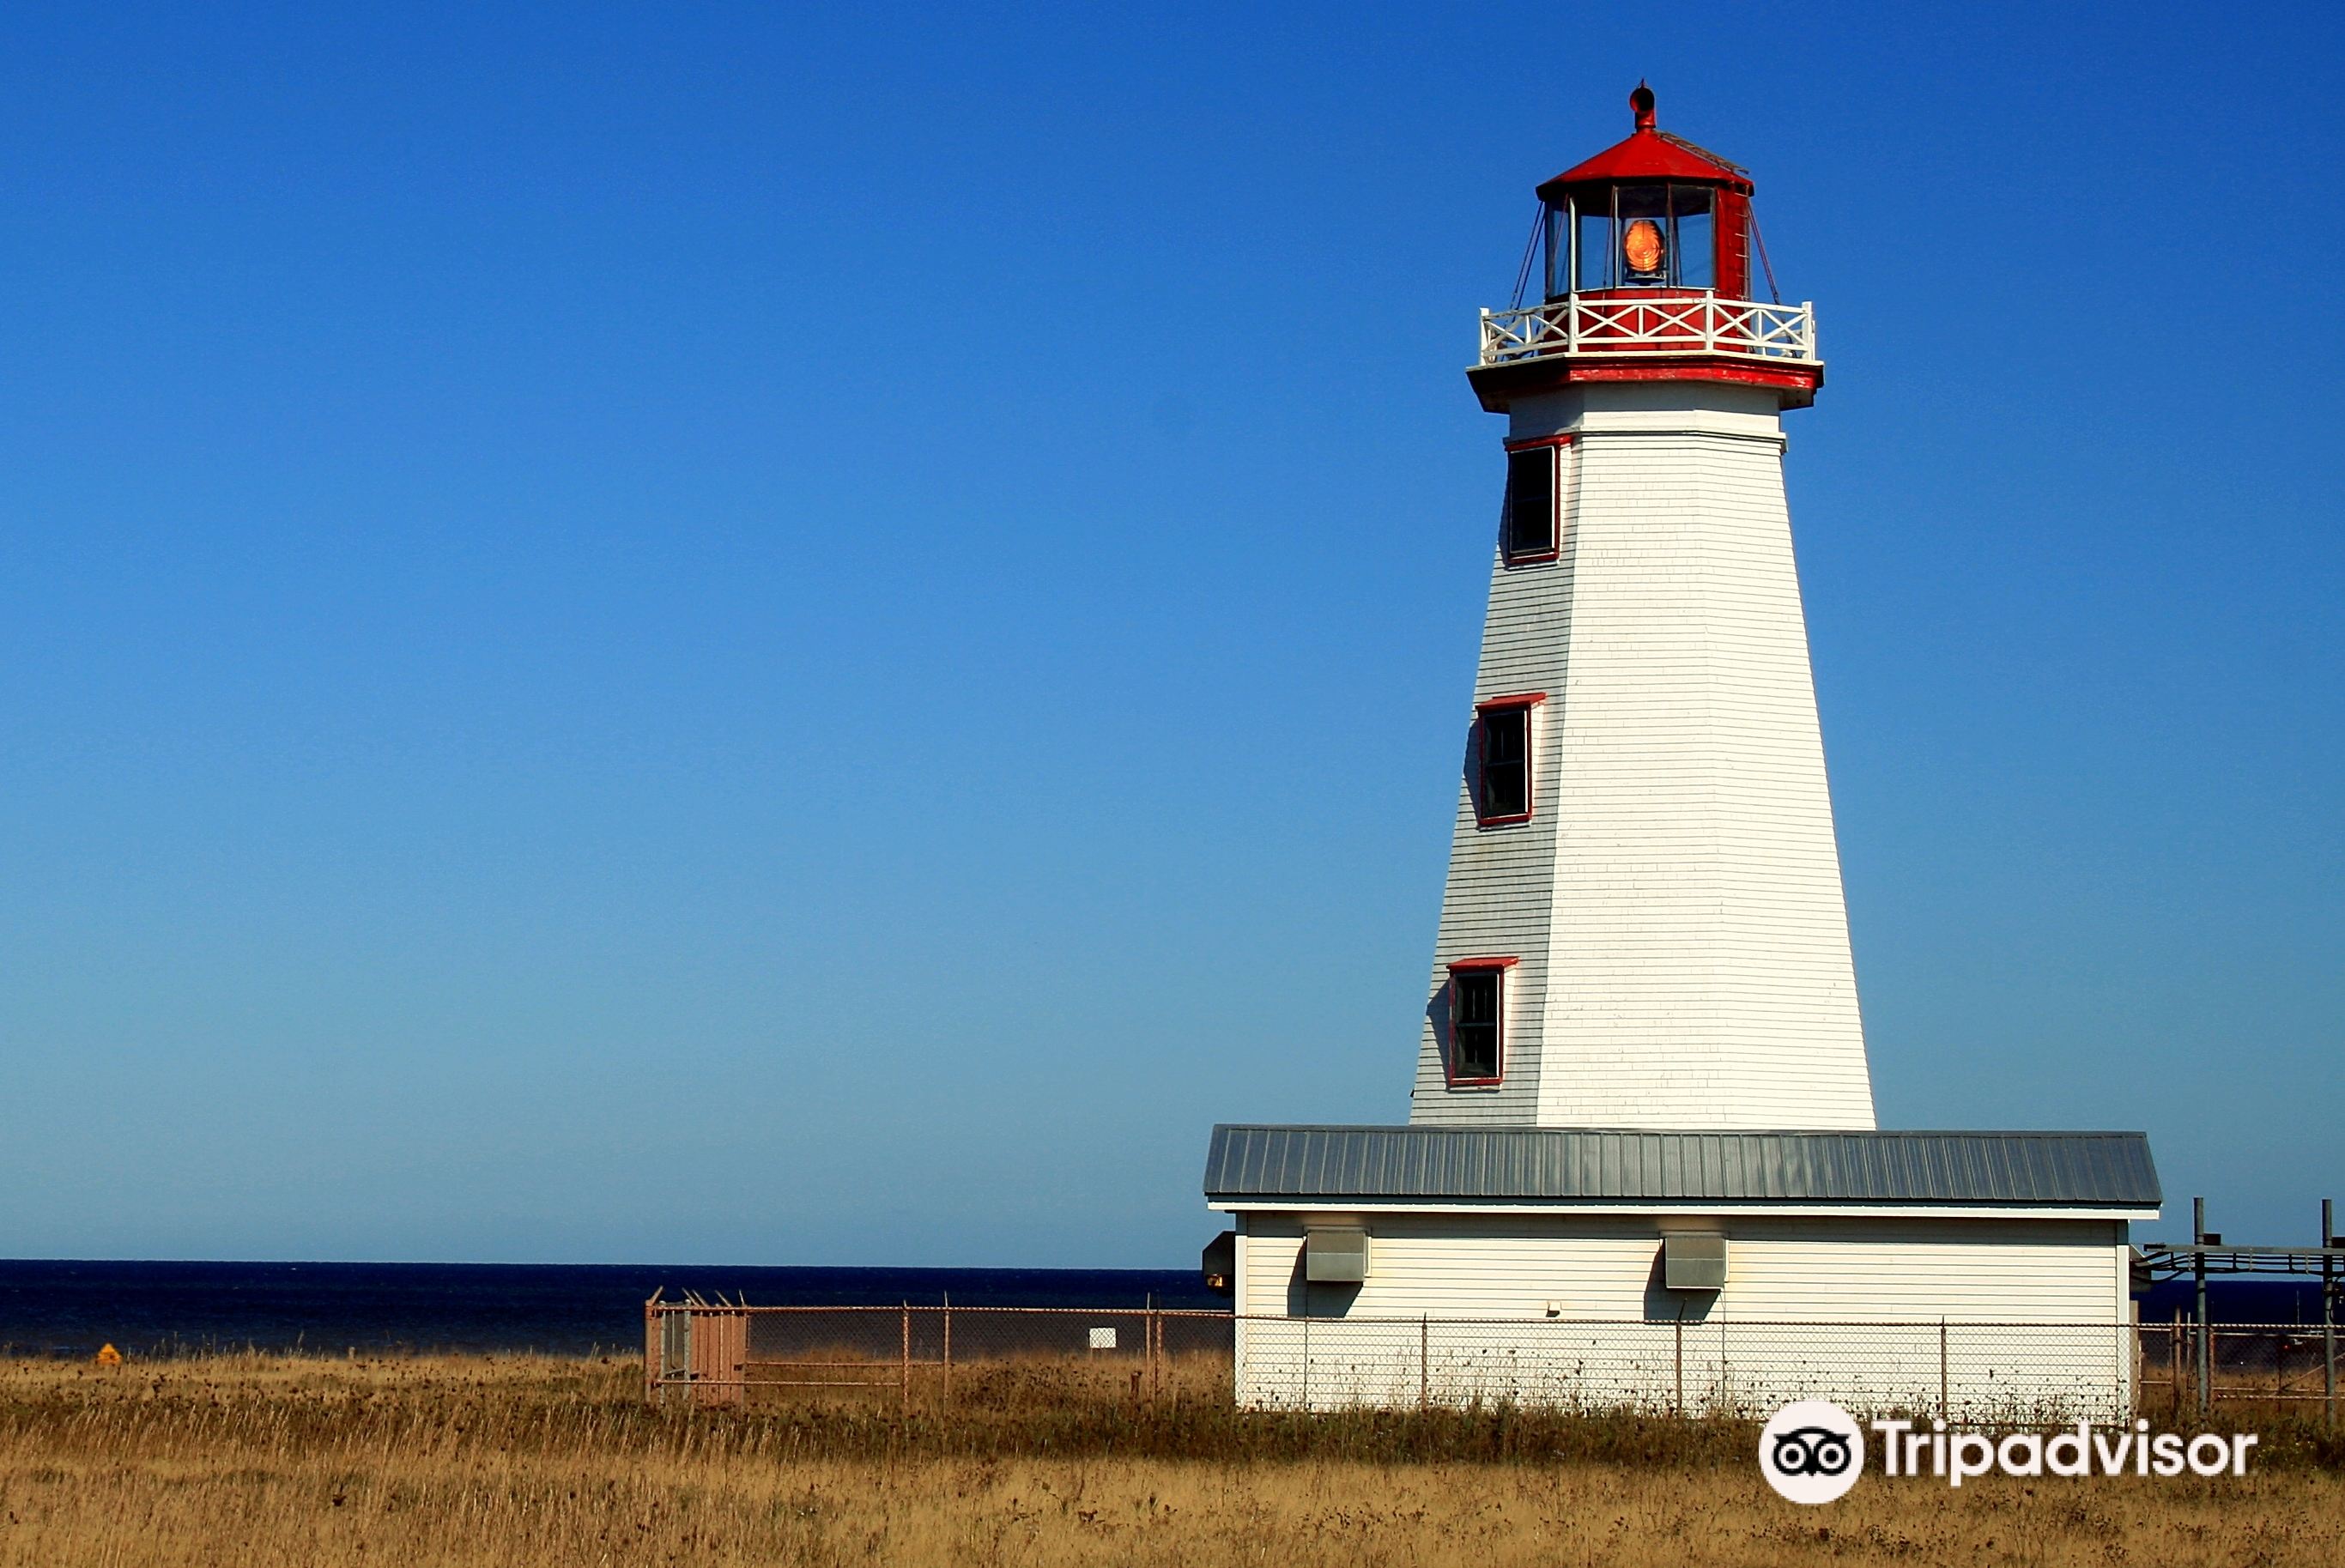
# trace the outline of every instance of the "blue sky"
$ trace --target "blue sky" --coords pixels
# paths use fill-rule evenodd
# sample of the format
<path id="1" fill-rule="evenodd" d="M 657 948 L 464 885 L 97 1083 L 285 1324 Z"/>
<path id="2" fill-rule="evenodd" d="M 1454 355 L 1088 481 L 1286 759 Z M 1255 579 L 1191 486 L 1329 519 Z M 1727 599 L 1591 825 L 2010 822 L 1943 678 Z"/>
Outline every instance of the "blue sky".
<path id="1" fill-rule="evenodd" d="M 1667 126 L 1748 164 L 1785 297 L 1816 301 L 1831 382 L 1792 428 L 1788 472 L 1878 1098 L 1886 1126 L 2145 1128 L 2178 1213 L 2201 1191 L 2229 1234 L 2308 1239 L 2320 1195 L 2345 1197 L 2345 620 L 2338 481 L 2340 31 L 2335 9 L 1699 7 L 1190 6 L 1140 16 L 1094 9 L 17 7 L 0 28 L 0 1255 L 1181 1266 L 1213 1229 L 1196 1187 L 1213 1120 L 1403 1118 L 1500 483 L 1499 429 L 1464 385 L 1477 307 L 1506 303 L 1539 180 L 1627 132 L 1626 91 L 1649 76 Z"/>

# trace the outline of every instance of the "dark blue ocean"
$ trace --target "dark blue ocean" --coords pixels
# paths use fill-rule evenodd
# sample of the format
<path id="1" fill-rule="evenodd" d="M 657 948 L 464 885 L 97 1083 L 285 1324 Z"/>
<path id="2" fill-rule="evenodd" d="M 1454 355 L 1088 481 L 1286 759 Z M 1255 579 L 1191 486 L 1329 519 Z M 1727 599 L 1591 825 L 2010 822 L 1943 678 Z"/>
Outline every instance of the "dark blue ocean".
<path id="1" fill-rule="evenodd" d="M 1193 1270 L 1130 1270 L 800 1268 L 703 1266 L 187 1262 L 0 1260 L 0 1354 L 86 1357 L 106 1342 L 137 1355 L 248 1348 L 339 1352 L 516 1351 L 574 1354 L 641 1352 L 643 1301 L 656 1289 L 777 1305 L 939 1303 L 992 1306 L 1226 1308 Z M 2319 1322 L 2318 1282 L 2218 1280 L 2210 1283 L 2210 1315 L 2219 1322 Z M 2142 1321 L 2160 1324 L 2190 1307 L 2188 1281 L 2162 1282 L 2139 1302 Z"/>
<path id="2" fill-rule="evenodd" d="M 1134 1270 L 791 1268 L 703 1266 L 181 1262 L 0 1260 L 0 1354 L 86 1357 L 108 1341 L 134 1356 L 244 1348 L 327 1352 L 522 1351 L 582 1355 L 603 1351 L 641 1354 L 644 1302 L 656 1289 L 773 1305 L 939 1303 L 948 1292 L 956 1306 L 1128 1307 L 1221 1308 L 1228 1302 L 1205 1291 L 1197 1270 Z"/>

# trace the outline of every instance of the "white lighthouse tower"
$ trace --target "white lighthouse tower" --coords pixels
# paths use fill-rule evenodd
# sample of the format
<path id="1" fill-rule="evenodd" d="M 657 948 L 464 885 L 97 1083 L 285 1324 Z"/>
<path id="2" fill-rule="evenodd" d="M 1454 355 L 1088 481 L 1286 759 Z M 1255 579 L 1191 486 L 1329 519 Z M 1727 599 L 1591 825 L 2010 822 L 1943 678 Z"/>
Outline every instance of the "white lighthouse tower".
<path id="1" fill-rule="evenodd" d="M 1480 360 L 1468 374 L 1485 409 L 1508 415 L 1505 496 L 1410 1118 L 1413 1124 L 1654 1128 L 1872 1128 L 1874 1117 L 1782 469 L 1781 412 L 1809 405 L 1822 378 L 1811 309 L 1752 298 L 1749 175 L 1726 159 L 1656 128 L 1653 94 L 1639 86 L 1631 137 L 1538 187 L 1545 214 L 1545 302 L 1484 317 Z"/>

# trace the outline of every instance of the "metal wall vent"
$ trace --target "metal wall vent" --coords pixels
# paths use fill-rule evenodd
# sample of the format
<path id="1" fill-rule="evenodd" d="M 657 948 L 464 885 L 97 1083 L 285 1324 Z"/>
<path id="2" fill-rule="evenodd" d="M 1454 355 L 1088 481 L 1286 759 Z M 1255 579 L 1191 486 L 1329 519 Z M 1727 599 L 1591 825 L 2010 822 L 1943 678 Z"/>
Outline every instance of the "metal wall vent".
<path id="1" fill-rule="evenodd" d="M 1727 1240 L 1721 1233 L 1676 1233 L 1663 1237 L 1663 1266 L 1665 1288 L 1675 1290 L 1721 1290 L 1728 1280 Z"/>
<path id="2" fill-rule="evenodd" d="M 1368 1234 L 1364 1227 L 1312 1227 L 1305 1228 L 1305 1280 L 1307 1283 L 1361 1284 L 1368 1276 Z"/>

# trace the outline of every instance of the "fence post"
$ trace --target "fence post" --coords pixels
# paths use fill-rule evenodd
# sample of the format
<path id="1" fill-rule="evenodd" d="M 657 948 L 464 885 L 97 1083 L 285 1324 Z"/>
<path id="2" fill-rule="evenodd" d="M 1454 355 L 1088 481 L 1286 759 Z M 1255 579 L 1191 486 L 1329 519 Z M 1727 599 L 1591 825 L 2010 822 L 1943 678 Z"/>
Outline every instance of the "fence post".
<path id="1" fill-rule="evenodd" d="M 1420 1375 L 1419 1407 L 1421 1411 L 1429 1409 L 1429 1314 L 1420 1316 Z"/>
<path id="2" fill-rule="evenodd" d="M 949 1291 L 943 1294 L 943 1307 L 941 1318 L 941 1361 L 942 1403 L 949 1409 L 951 1393 L 950 1375 L 951 1368 L 951 1320 Z"/>
<path id="3" fill-rule="evenodd" d="M 1676 1413 L 1682 1418 L 1685 1413 L 1682 1307 L 1673 1322 L 1674 1339 L 1674 1402 Z"/>
<path id="4" fill-rule="evenodd" d="M 1157 1402 L 1160 1379 L 1157 1355 L 1158 1315 L 1153 1304 L 1152 1291 L 1147 1298 L 1147 1308 L 1143 1327 L 1143 1356 L 1148 1375 L 1149 1401 L 1152 1410 Z"/>
<path id="5" fill-rule="evenodd" d="M 1942 1316 L 1938 1336 L 1941 1419 L 1951 1423 L 1948 1331 L 1946 1320 Z"/>
<path id="6" fill-rule="evenodd" d="M 2146 1405 L 2144 1376 L 2147 1363 L 2146 1351 L 2137 1307 L 2131 1314 L 2131 1321 L 2119 1325 L 2118 1331 L 2127 1349 L 2123 1357 L 2129 1399 L 2127 1408 L 2128 1413 L 2139 1415 Z"/>
<path id="7" fill-rule="evenodd" d="M 2182 1408 L 2184 1378 L 2183 1364 L 2185 1347 L 2183 1310 L 2178 1307 L 2174 1310 L 2170 1330 L 2167 1359 L 2171 1411 L 2178 1418 Z"/>
<path id="8" fill-rule="evenodd" d="M 909 1416 L 910 1375 L 910 1323 L 909 1300 L 901 1302 L 901 1341 L 899 1411 L 904 1415 Z"/>

